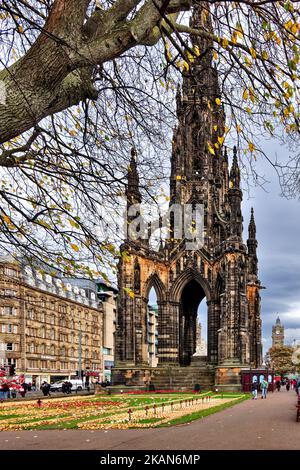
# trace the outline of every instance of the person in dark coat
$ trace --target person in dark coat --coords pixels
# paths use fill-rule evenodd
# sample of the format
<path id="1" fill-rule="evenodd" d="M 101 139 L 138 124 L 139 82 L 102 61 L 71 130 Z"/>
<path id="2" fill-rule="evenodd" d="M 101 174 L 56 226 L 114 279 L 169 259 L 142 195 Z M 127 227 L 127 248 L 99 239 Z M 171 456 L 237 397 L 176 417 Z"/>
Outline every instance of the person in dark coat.
<path id="1" fill-rule="evenodd" d="M 257 400 L 258 385 L 257 382 L 253 382 L 251 388 L 252 395 L 252 399 Z"/>
<path id="2" fill-rule="evenodd" d="M 50 384 L 49 384 L 45 381 L 44 381 L 41 386 L 41 389 L 44 396 L 50 396 Z"/>
<path id="3" fill-rule="evenodd" d="M 281 387 L 281 382 L 282 381 L 278 380 L 276 382 L 276 386 L 278 393 L 280 391 Z"/>

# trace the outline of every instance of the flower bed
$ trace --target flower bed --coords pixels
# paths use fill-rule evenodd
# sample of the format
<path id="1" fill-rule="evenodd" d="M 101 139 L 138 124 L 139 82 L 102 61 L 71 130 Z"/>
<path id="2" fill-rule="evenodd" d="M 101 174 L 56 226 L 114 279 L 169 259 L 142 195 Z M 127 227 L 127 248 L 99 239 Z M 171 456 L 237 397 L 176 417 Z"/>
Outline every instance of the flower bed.
<path id="1" fill-rule="evenodd" d="M 137 398 L 129 394 L 118 395 L 116 400 L 103 396 L 87 398 L 80 400 L 76 397 L 70 397 L 45 400 L 2 403 L 0 407 L 0 430 L 45 429 L 109 429 L 113 428 L 124 429 L 135 427 L 152 427 L 166 424 L 189 414 L 194 414 L 225 403 L 237 401 L 243 396 L 224 397 L 208 394 L 182 393 L 165 391 L 161 396 L 157 393 L 138 394 Z"/>

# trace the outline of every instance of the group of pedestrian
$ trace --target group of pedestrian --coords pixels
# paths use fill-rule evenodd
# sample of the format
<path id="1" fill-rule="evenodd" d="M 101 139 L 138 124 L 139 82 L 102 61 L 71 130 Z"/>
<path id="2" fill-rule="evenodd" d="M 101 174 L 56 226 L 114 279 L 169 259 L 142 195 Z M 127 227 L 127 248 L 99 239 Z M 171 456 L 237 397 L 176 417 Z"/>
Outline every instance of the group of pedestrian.
<path id="1" fill-rule="evenodd" d="M 261 395 L 261 399 L 266 399 L 267 397 L 268 386 L 268 382 L 267 381 L 263 379 L 260 384 Z M 257 400 L 258 396 L 258 392 L 259 386 L 257 382 L 254 382 L 253 381 L 251 390 L 252 394 L 252 399 Z"/>
<path id="2" fill-rule="evenodd" d="M 275 384 L 276 388 L 277 391 L 280 392 L 282 386 L 285 386 L 287 392 L 288 391 L 289 393 L 290 389 L 297 391 L 296 392 L 298 396 L 298 391 L 300 384 L 300 379 L 296 380 L 297 379 L 290 379 L 292 380 L 286 379 L 282 380 L 278 379 Z"/>
<path id="3" fill-rule="evenodd" d="M 64 383 L 63 381 L 62 388 L 62 392 L 67 394 L 71 394 L 72 392 L 72 383 L 69 381 L 65 381 Z"/>

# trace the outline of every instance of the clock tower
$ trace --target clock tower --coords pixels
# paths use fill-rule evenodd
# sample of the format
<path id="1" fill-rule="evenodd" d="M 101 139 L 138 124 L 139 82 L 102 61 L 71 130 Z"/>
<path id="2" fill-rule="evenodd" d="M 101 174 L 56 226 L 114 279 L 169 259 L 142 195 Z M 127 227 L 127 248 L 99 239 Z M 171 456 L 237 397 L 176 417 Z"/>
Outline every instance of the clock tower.
<path id="1" fill-rule="evenodd" d="M 281 323 L 279 316 L 278 316 L 276 320 L 276 322 L 274 326 L 273 324 L 272 331 L 272 346 L 283 345 L 284 343 L 284 327 Z"/>

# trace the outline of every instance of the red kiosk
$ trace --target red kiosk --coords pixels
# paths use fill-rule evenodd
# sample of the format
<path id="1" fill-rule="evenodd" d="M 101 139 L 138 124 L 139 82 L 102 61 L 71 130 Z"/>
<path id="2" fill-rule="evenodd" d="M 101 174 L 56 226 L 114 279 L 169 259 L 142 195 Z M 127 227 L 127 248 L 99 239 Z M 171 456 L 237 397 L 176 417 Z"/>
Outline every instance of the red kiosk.
<path id="1" fill-rule="evenodd" d="M 259 384 L 264 380 L 268 382 L 268 391 L 274 392 L 274 370 L 264 369 L 249 369 L 247 370 L 242 370 L 242 390 L 245 392 L 251 392 L 251 388 L 253 383 L 255 383 L 255 382 Z"/>

